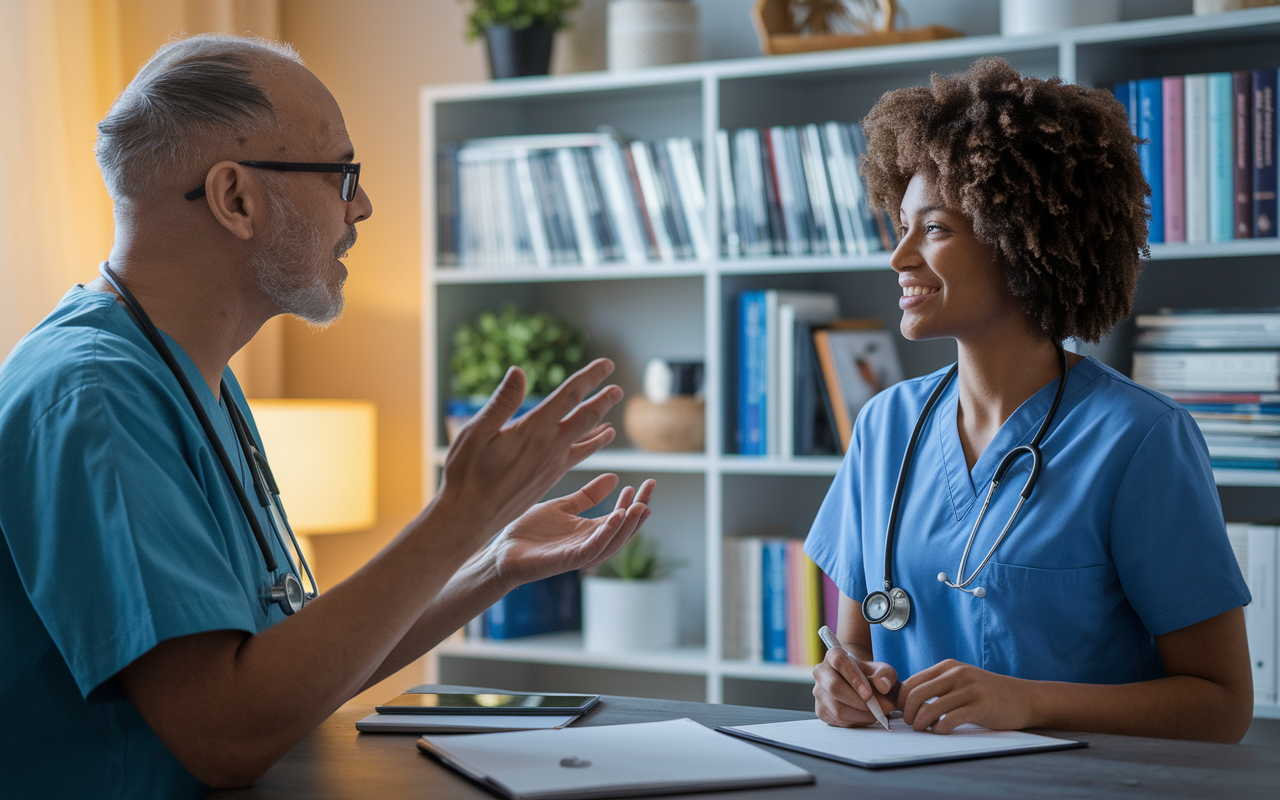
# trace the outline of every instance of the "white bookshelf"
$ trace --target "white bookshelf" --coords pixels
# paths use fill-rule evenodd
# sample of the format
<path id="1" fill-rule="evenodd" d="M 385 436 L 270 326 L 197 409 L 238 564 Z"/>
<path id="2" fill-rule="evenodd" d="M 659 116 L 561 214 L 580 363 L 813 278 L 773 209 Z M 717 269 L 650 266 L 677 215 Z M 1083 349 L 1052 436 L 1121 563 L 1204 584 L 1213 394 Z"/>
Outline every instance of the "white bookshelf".
<path id="1" fill-rule="evenodd" d="M 630 138 L 655 139 L 681 135 L 709 143 L 718 129 L 860 120 L 884 90 L 927 82 L 930 73 L 963 70 L 982 55 L 1000 55 L 1022 72 L 1108 88 L 1121 79 L 1280 65 L 1280 8 L 1268 8 L 1204 17 L 1170 17 L 1015 38 L 971 37 L 932 43 L 674 66 L 622 74 L 603 73 L 426 88 L 421 93 L 423 303 L 423 414 L 426 496 L 430 498 L 444 456 L 442 410 L 449 383 L 448 360 L 451 331 L 481 311 L 508 303 L 561 315 L 589 333 L 593 355 L 610 356 L 619 366 L 613 380 L 631 395 L 639 391 L 641 365 L 651 356 L 704 360 L 706 380 L 706 450 L 692 455 L 638 452 L 625 436 L 569 474 L 557 491 L 575 489 L 589 472 L 614 471 L 630 484 L 652 475 L 659 480 L 658 502 L 647 529 L 683 567 L 676 572 L 682 618 L 681 646 L 671 651 L 615 655 L 586 653 L 577 634 L 559 634 L 500 642 L 453 639 L 435 651 L 442 682 L 500 684 L 515 689 L 590 691 L 811 708 L 809 668 L 723 659 L 722 649 L 721 544 L 724 538 L 771 528 L 802 538 L 839 464 L 838 458 L 757 458 L 728 455 L 725 404 L 736 392 L 728 383 L 734 301 L 747 289 L 820 289 L 838 293 L 843 316 L 879 317 L 896 332 L 898 290 L 884 253 L 860 257 L 718 259 L 635 266 L 478 270 L 436 266 L 435 147 L 473 137 L 589 131 L 608 124 Z M 1273 239 L 1197 245 L 1156 245 L 1138 286 L 1135 313 L 1170 307 L 1259 307 L 1280 305 L 1280 241 Z M 1256 517 L 1280 509 L 1280 475 L 1260 471 L 1217 470 L 1228 519 Z M 916 376 L 954 359 L 952 342 L 898 342 L 905 372 Z M 1127 322 L 1091 354 L 1127 373 L 1133 329 Z M 718 231 L 716 159 L 703 157 L 708 230 Z M 1280 707 L 1258 705 L 1254 716 L 1280 719 Z M 621 431 L 620 408 L 609 417 Z"/>

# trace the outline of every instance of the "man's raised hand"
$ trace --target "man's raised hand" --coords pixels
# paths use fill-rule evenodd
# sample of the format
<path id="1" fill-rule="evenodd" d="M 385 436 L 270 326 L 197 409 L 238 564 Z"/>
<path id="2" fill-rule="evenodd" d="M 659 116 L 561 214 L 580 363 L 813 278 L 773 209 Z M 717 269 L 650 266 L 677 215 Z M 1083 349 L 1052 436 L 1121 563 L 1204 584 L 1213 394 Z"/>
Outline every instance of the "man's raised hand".
<path id="1" fill-rule="evenodd" d="M 440 496 L 458 504 L 482 524 L 481 531 L 486 538 L 500 530 L 540 499 L 573 466 L 611 442 L 616 434 L 611 425 L 600 423 L 603 417 L 623 396 L 618 386 L 607 386 L 588 399 L 588 395 L 613 371 L 613 362 L 599 358 L 575 373 L 536 407 L 517 420 L 511 420 L 525 397 L 526 380 L 522 369 L 511 367 L 500 385 L 474 419 L 461 429 L 447 456 Z"/>

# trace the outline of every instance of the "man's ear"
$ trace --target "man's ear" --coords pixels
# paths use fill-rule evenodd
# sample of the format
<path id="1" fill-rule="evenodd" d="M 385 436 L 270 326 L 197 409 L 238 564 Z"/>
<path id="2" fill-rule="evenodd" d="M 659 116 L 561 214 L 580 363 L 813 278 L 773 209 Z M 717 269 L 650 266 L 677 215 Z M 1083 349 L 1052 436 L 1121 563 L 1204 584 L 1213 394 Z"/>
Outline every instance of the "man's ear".
<path id="1" fill-rule="evenodd" d="M 205 184 L 207 202 L 216 220 L 232 234 L 239 239 L 247 241 L 253 237 L 257 228 L 263 225 L 266 205 L 261 182 L 251 177 L 248 169 L 233 161 L 222 161 L 214 165 L 207 174 Z"/>

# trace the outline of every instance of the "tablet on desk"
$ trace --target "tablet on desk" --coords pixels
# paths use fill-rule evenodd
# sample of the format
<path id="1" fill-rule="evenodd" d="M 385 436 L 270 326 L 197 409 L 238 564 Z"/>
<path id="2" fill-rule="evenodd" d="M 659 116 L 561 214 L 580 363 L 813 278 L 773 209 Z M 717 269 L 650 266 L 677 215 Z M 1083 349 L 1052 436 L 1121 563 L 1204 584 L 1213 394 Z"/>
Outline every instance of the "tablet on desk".
<path id="1" fill-rule="evenodd" d="M 413 692 L 403 694 L 375 708 L 381 714 L 486 714 L 509 715 L 557 715 L 561 716 L 581 714 L 598 702 L 599 695 L 560 694 L 556 693 L 433 693 L 420 693 Z"/>

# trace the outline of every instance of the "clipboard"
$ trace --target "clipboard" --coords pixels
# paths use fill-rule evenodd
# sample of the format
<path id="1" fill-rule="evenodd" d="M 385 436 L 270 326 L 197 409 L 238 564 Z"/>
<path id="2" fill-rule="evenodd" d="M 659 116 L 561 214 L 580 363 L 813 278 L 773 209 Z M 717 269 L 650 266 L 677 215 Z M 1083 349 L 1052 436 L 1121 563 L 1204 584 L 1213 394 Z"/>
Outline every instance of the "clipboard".
<path id="1" fill-rule="evenodd" d="M 890 720 L 890 731 L 877 727 L 843 728 L 832 726 L 818 719 L 739 726 L 720 726 L 716 730 L 751 741 L 778 747 L 868 769 L 874 769 L 1086 747 L 1086 743 L 1017 731 L 997 731 L 970 724 L 962 725 L 947 735 L 916 731 L 901 719 Z"/>

